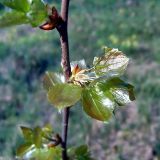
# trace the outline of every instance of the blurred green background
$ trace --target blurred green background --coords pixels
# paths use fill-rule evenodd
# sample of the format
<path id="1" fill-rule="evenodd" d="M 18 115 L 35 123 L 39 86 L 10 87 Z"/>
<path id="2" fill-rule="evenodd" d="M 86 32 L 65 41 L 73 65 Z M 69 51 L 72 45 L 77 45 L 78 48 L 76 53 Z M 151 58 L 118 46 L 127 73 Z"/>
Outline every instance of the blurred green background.
<path id="1" fill-rule="evenodd" d="M 160 160 L 160 0 L 76 0 L 71 0 L 70 4 L 69 21 L 69 31 L 70 53 L 71 60 L 76 60 L 85 59 L 90 65 L 94 56 L 101 54 L 101 47 L 105 45 L 122 50 L 130 59 L 130 63 L 125 78 L 135 86 L 136 96 L 136 101 L 125 107 L 116 111 L 115 117 L 107 124 L 103 124 L 88 117 L 82 110 L 80 103 L 75 106 L 71 109 L 68 144 L 70 146 L 76 146 L 84 143 L 88 143 L 96 160 Z M 0 29 L 0 159 L 9 160 L 14 158 L 16 147 L 22 142 L 21 134 L 19 128 L 20 125 L 32 126 L 43 125 L 50 122 L 54 127 L 55 131 L 61 132 L 61 114 L 52 106 L 47 101 L 45 92 L 42 87 L 42 79 L 43 75 L 46 70 L 61 71 L 60 63 L 61 55 L 59 36 L 56 31 L 46 32 L 26 26 L 20 26 L 4 29 Z M 54 5 L 60 10 L 60 0 L 54 0 Z M 5 8 L 0 5 L 0 15 L 4 12 Z"/>

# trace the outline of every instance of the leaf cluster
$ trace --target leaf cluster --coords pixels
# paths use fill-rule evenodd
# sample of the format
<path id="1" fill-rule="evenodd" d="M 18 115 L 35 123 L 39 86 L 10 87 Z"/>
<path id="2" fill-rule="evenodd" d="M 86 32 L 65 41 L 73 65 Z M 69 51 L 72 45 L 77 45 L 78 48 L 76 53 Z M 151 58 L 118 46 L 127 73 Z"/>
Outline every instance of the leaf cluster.
<path id="1" fill-rule="evenodd" d="M 9 8 L 10 8 L 7 13 L 6 11 L 3 15 L 0 16 L 0 27 L 6 27 L 16 25 L 25 24 L 29 24 L 33 27 L 36 27 L 43 23 L 48 17 L 47 7 L 46 6 L 42 0 L 0 0 L 0 3 Z"/>
<path id="2" fill-rule="evenodd" d="M 117 106 L 122 106 L 127 104 L 135 99 L 134 92 L 134 87 L 120 79 L 120 76 L 124 74 L 129 60 L 122 52 L 117 49 L 104 47 L 104 55 L 100 57 L 95 57 L 93 61 L 93 65 L 91 68 L 87 68 L 84 60 L 79 61 L 71 62 L 72 74 L 68 83 L 65 84 L 63 75 L 51 72 L 46 72 L 43 83 L 44 87 L 47 91 L 48 101 L 60 110 L 66 107 L 74 105 L 77 101 L 81 100 L 84 111 L 91 117 L 98 120 L 103 121 L 109 121 L 113 114 L 113 113 Z"/>
<path id="3" fill-rule="evenodd" d="M 17 152 L 16 154 L 18 159 L 22 159 L 21 158 L 28 160 L 28 159 L 35 160 L 61 160 L 62 152 L 62 148 L 54 143 L 52 141 L 61 140 L 60 137 L 54 136 L 58 139 L 54 139 L 53 135 L 54 133 L 52 127 L 48 124 L 42 128 L 38 127 L 32 128 L 21 126 L 21 130 L 25 141 L 24 144 L 20 145 L 17 150 Z M 94 160 L 91 156 L 90 152 L 87 145 L 81 145 L 81 146 L 69 148 L 67 152 L 68 152 L 68 159 L 71 160 Z"/>
<path id="4" fill-rule="evenodd" d="M 56 160 L 60 160 L 61 154 L 61 147 L 60 147 L 54 144 L 56 143 L 52 143 L 49 141 L 57 141 L 60 139 L 53 139 L 53 135 L 54 133 L 50 125 L 46 125 L 46 126 L 42 128 L 38 127 L 33 128 L 33 129 L 26 127 L 22 126 L 21 128 L 25 142 L 25 143 L 19 146 L 16 154 L 18 158 L 29 159 L 42 160 L 46 159 L 47 160 L 51 160 L 55 159 Z"/>

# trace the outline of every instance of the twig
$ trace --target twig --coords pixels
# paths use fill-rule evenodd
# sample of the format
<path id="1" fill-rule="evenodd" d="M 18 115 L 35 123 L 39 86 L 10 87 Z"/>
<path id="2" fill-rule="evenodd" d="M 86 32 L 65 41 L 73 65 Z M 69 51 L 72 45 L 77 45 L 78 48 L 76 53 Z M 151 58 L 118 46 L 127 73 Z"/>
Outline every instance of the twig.
<path id="1" fill-rule="evenodd" d="M 71 73 L 70 61 L 69 56 L 69 51 L 68 34 L 68 14 L 69 4 L 69 0 L 62 0 L 61 5 L 61 17 L 63 22 L 58 26 L 57 25 L 57 29 L 60 35 L 61 48 L 62 52 L 62 56 L 61 63 L 63 70 L 66 82 L 67 81 L 68 81 L 70 77 Z M 62 155 L 62 160 L 67 160 L 67 133 L 68 129 L 69 111 L 69 107 L 68 107 L 63 110 L 62 125 L 62 150 L 63 148 Z"/>

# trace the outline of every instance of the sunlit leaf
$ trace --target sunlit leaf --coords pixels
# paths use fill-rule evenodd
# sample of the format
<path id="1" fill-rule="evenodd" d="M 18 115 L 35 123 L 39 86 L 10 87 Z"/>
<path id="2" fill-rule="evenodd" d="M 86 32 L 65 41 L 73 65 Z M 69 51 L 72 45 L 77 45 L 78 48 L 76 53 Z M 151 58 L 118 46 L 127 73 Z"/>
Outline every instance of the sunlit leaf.
<path id="1" fill-rule="evenodd" d="M 102 121 L 107 121 L 112 117 L 112 113 L 114 109 L 115 105 L 115 103 L 113 99 L 113 97 L 109 92 L 105 92 L 105 94 L 101 88 L 100 87 L 98 82 L 95 86 L 86 88 L 82 91 L 82 103 L 84 111 L 90 116 L 95 119 Z"/>
<path id="2" fill-rule="evenodd" d="M 130 102 L 134 100 L 135 100 L 134 91 L 134 87 L 131 85 L 127 83 L 126 83 L 122 80 L 118 78 L 114 78 L 104 84 L 107 86 L 109 86 L 109 89 L 113 96 L 115 100 L 118 105 L 125 105 Z"/>
<path id="3" fill-rule="evenodd" d="M 16 150 L 16 155 L 19 157 L 21 157 L 25 155 L 32 147 L 32 143 L 27 143 L 25 144 L 24 144 L 18 147 L 17 152 Z"/>
<path id="4" fill-rule="evenodd" d="M 18 11 L 25 12 L 25 13 L 29 11 L 30 7 L 30 3 L 29 0 L 0 0 L 0 4 L 1 3 L 6 6 L 10 8 L 14 9 Z"/>
<path id="5" fill-rule="evenodd" d="M 27 156 L 27 154 L 24 156 L 29 158 L 29 159 L 44 160 L 61 160 L 61 156 L 62 150 L 60 147 L 56 147 L 52 148 L 45 147 L 43 148 L 39 148 L 39 149 L 37 148 L 32 150 L 32 152 L 30 152 Z"/>
<path id="6" fill-rule="evenodd" d="M 32 129 L 27 127 L 22 126 L 19 128 L 21 128 L 23 135 L 26 141 L 31 142 L 32 142 L 33 138 L 33 130 Z"/>
<path id="7" fill-rule="evenodd" d="M 73 105 L 80 99 L 81 95 L 82 88 L 79 86 L 72 84 L 64 83 L 66 84 L 57 84 L 51 88 L 50 89 L 48 92 L 48 98 L 49 102 L 59 109 L 59 110 Z"/>
<path id="8" fill-rule="evenodd" d="M 27 160 L 33 159 L 36 160 L 59 160 L 61 159 L 61 155 L 62 151 L 61 147 L 57 146 L 52 147 L 48 147 L 48 141 L 45 141 L 43 133 L 44 132 L 50 133 L 52 129 L 50 125 L 47 125 L 42 128 L 38 127 L 36 127 L 33 129 L 32 129 L 25 127 L 21 127 L 21 129 L 23 133 L 24 137 L 26 137 L 25 141 L 29 136 L 31 133 L 32 137 L 32 141 L 26 141 L 26 143 L 18 147 L 17 151 L 16 152 L 17 158 L 19 158 Z"/>
<path id="9" fill-rule="evenodd" d="M 32 26 L 35 27 L 39 26 L 41 24 L 46 20 L 48 16 L 47 14 L 47 10 L 46 5 L 41 1 L 43 0 L 33 0 L 31 4 L 30 11 L 28 15 L 28 17 Z"/>
<path id="10" fill-rule="evenodd" d="M 115 78 L 120 76 L 115 72 L 111 71 L 110 70 L 107 74 L 99 77 L 95 76 L 97 77 L 93 79 L 89 85 L 90 86 L 94 86 L 97 82 L 108 81 L 114 78 Z M 94 78 L 94 73 L 93 76 Z"/>
<path id="11" fill-rule="evenodd" d="M 26 13 L 15 11 L 12 11 L 4 13 L 1 17 L 0 15 L 0 28 L 13 26 L 16 25 L 26 24 L 29 23 L 28 19 L 25 14 Z"/>
<path id="12" fill-rule="evenodd" d="M 52 72 L 46 72 L 44 77 L 43 80 L 43 87 L 48 91 L 50 90 L 48 89 L 52 87 L 56 84 L 59 83 L 64 83 L 64 76 L 63 75 Z"/>
<path id="13" fill-rule="evenodd" d="M 93 62 L 94 68 L 95 66 L 95 71 L 98 76 L 102 76 L 108 74 L 109 71 L 111 74 L 111 71 L 117 74 L 118 75 L 122 75 L 124 72 L 128 64 L 129 59 L 120 51 L 118 49 L 110 48 L 105 47 L 104 49 L 105 51 L 105 55 L 101 57 L 95 57 Z"/>

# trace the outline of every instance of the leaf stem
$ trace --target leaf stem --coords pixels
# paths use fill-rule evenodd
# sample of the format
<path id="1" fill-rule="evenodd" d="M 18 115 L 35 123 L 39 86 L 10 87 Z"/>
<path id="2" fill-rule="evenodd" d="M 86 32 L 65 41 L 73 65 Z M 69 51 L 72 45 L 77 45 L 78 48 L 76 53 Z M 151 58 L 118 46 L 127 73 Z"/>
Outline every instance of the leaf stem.
<path id="1" fill-rule="evenodd" d="M 61 63 L 63 70 L 66 82 L 67 81 L 68 81 L 71 75 L 71 71 L 69 55 L 69 51 L 68 34 L 68 19 L 69 1 L 71 0 L 62 0 L 61 3 L 61 17 L 63 22 L 58 27 L 57 25 L 57 29 L 60 35 L 61 48 L 62 52 L 62 56 Z M 63 148 L 62 155 L 62 160 L 67 160 L 67 133 L 68 129 L 69 113 L 69 107 L 68 107 L 63 110 L 62 119 L 62 150 Z"/>

